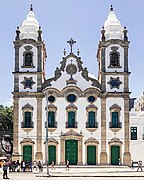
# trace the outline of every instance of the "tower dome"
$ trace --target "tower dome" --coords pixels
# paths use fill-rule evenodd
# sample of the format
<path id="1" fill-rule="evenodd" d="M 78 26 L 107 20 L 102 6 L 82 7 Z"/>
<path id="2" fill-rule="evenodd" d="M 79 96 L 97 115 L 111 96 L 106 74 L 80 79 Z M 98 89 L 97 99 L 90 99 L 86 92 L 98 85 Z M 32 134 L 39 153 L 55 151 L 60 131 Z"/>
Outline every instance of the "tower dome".
<path id="1" fill-rule="evenodd" d="M 104 24 L 104 27 L 106 40 L 113 39 L 123 39 L 123 31 L 124 29 L 121 25 L 120 21 L 118 20 L 116 15 L 114 11 L 113 12 L 113 7 L 111 6 L 109 14 L 107 19 Z"/>
<path id="2" fill-rule="evenodd" d="M 32 39 L 37 40 L 39 27 L 39 24 L 37 20 L 33 11 L 32 5 L 31 4 L 30 10 L 26 18 L 23 22 L 21 27 L 19 28 L 20 32 L 20 39 Z"/>

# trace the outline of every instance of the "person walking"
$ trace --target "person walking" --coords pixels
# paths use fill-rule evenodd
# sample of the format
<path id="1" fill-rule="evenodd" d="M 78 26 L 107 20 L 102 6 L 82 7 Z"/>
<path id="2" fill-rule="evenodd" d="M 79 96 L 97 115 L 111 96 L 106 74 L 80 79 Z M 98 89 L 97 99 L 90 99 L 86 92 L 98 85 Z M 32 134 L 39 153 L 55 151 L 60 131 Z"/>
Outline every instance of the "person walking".
<path id="1" fill-rule="evenodd" d="M 55 170 L 54 161 L 52 161 L 51 165 L 51 169 L 54 170 Z"/>
<path id="2" fill-rule="evenodd" d="M 69 170 L 69 160 L 66 160 L 66 170 Z"/>
<path id="3" fill-rule="evenodd" d="M 6 163 L 5 161 L 3 164 L 3 179 L 9 179 L 7 175 L 8 165 L 7 161 Z"/>
<path id="4" fill-rule="evenodd" d="M 137 172 L 140 168 L 142 172 L 142 161 L 138 161 L 138 165 Z"/>

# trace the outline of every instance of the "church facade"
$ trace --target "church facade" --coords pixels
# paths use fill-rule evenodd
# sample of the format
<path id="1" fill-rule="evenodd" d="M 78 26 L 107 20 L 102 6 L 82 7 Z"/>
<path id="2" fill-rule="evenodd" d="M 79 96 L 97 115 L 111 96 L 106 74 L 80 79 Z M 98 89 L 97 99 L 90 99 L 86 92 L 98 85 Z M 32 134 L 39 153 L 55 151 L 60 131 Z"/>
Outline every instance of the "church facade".
<path id="1" fill-rule="evenodd" d="M 54 70 L 54 77 L 46 79 L 45 74 L 46 71 L 45 66 L 47 54 L 45 45 L 43 41 L 41 29 L 31 6 L 29 13 L 21 26 L 17 28 L 14 44 L 15 51 L 14 84 L 13 98 L 14 106 L 14 147 L 13 154 L 15 159 L 31 161 L 37 160 L 41 160 L 45 163 L 48 158 L 49 164 L 53 161 L 57 164 L 65 164 L 67 158 L 72 165 L 85 165 L 108 164 L 117 165 L 120 161 L 126 165 L 130 165 L 131 161 L 129 129 L 129 97 L 130 99 L 129 84 L 128 51 L 129 45 L 126 27 L 123 28 L 118 20 L 112 6 L 101 32 L 101 38 L 99 43 L 97 52 L 98 72 L 98 78 L 93 78 L 88 71 L 87 67 L 83 67 L 83 62 L 78 49 L 76 53 L 73 52 L 73 46 L 76 42 L 71 38 L 68 42 L 71 48 L 68 55 L 65 50 L 59 67 Z"/>

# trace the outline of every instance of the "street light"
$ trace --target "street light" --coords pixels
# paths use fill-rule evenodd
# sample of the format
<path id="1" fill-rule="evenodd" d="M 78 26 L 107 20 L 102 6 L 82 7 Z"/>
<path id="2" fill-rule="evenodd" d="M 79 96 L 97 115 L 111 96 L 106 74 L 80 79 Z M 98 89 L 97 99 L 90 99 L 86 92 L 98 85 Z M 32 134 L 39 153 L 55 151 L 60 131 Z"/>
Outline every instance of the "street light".
<path id="1" fill-rule="evenodd" d="M 49 177 L 49 161 L 48 148 L 48 91 L 46 94 L 46 158 L 47 170 L 47 174 Z"/>

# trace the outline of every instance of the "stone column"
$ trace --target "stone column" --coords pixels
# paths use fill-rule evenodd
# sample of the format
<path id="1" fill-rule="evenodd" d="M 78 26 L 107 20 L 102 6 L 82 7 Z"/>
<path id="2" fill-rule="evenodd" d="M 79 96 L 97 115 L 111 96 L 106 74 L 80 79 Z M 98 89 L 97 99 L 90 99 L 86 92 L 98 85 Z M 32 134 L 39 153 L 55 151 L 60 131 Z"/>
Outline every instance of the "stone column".
<path id="1" fill-rule="evenodd" d="M 65 164 L 65 142 L 64 138 L 61 138 L 60 143 L 60 164 L 63 165 Z"/>
<path id="2" fill-rule="evenodd" d="M 37 143 L 36 141 L 37 149 L 36 156 L 36 160 L 40 160 L 39 159 L 43 160 L 42 147 L 42 97 L 38 97 L 37 100 L 37 140 L 36 138 Z"/>
<path id="3" fill-rule="evenodd" d="M 18 130 L 19 125 L 20 121 L 19 123 L 19 117 L 18 119 L 19 115 L 19 98 L 15 98 L 14 96 L 14 116 L 13 131 L 13 135 L 14 133 L 13 140 L 13 154 L 16 156 L 13 156 L 13 159 L 14 161 L 20 159 L 18 158 L 20 157 L 15 155 L 19 155 L 19 140 L 18 142 L 19 138 L 19 128 Z"/>
<path id="4" fill-rule="evenodd" d="M 82 138 L 78 140 L 78 165 L 82 165 L 83 164 L 82 159 Z"/>
<path id="5" fill-rule="evenodd" d="M 100 164 L 107 164 L 107 160 L 106 145 L 106 96 L 104 95 L 102 95 L 101 100 L 101 147 L 100 160 Z"/>
<path id="6" fill-rule="evenodd" d="M 123 160 L 123 164 L 127 165 L 131 165 L 131 160 L 130 147 L 129 132 L 129 94 L 128 96 L 124 98 L 124 149 Z"/>

